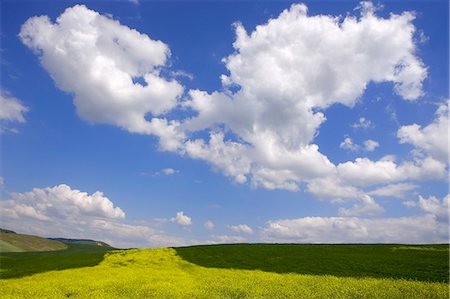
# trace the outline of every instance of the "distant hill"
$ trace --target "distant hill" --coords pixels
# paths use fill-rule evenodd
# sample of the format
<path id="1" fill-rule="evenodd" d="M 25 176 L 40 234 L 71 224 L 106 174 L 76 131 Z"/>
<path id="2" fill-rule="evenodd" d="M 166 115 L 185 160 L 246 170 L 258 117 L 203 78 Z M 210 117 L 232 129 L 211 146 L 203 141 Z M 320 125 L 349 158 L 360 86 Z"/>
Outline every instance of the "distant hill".
<path id="1" fill-rule="evenodd" d="M 51 240 L 44 238 L 32 235 L 19 234 L 9 230 L 0 229 L 0 252 L 17 252 L 40 251 L 50 251 L 66 249 L 67 245 L 62 242 L 55 240 Z"/>
<path id="2" fill-rule="evenodd" d="M 81 244 L 98 246 L 107 247 L 111 247 L 110 245 L 104 242 L 100 241 L 93 240 L 89 239 L 79 239 L 61 238 L 49 238 L 47 239 L 52 240 L 67 243 L 72 243 Z"/>
<path id="3" fill-rule="evenodd" d="M 50 251 L 67 249 L 70 244 L 88 245 L 98 247 L 113 248 L 105 242 L 88 239 L 55 238 L 47 238 L 31 235 L 19 234 L 11 230 L 4 229 L 0 228 L 0 252 L 19 252 L 42 251 Z"/>

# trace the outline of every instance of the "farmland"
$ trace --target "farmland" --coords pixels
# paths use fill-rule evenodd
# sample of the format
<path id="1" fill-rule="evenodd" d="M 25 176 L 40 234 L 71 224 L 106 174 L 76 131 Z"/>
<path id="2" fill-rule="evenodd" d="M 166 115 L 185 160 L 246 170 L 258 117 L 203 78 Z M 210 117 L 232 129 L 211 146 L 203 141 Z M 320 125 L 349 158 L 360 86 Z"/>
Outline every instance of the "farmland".
<path id="1" fill-rule="evenodd" d="M 1 264 L 0 278 L 6 278 L 21 277 L 43 272 L 68 269 L 72 268 L 87 267 L 94 266 L 100 263 L 103 259 L 106 252 L 112 249 L 108 247 L 94 246 L 87 244 L 80 244 L 66 243 L 67 249 L 55 251 L 37 252 L 2 252 L 0 255 L 0 266 Z"/>
<path id="2" fill-rule="evenodd" d="M 237 244 L 235 245 L 214 245 L 177 248 L 177 252 L 183 259 L 205 267 L 226 268 L 254 270 L 258 269 L 264 271 L 283 273 L 292 273 L 316 275 L 330 275 L 342 277 L 354 277 L 358 278 L 365 277 L 407 279 L 448 283 L 449 245 L 424 245 L 420 246 L 390 245 L 383 244 L 369 245 L 340 244 L 330 245 L 323 244 L 315 245 L 279 244 L 275 245 L 267 244 Z"/>
<path id="3" fill-rule="evenodd" d="M 31 298 L 38 297 L 61 298 L 271 298 L 448 298 L 448 245 L 407 246 L 403 245 L 261 245 L 238 244 L 173 248 L 118 250 L 103 250 L 100 260 L 96 260 L 90 265 L 75 265 L 83 261 L 82 255 L 90 252 L 78 251 L 79 259 L 64 270 L 48 269 L 35 274 L 23 272 L 19 275 L 11 275 L 0 280 L 3 298 Z M 21 258 L 28 259 L 27 263 L 33 265 L 34 253 L 15 253 L 16 268 Z M 60 256 L 64 250 L 47 253 L 47 258 Z M 11 254 L 2 254 L 2 274 L 4 270 L 4 262 Z"/>

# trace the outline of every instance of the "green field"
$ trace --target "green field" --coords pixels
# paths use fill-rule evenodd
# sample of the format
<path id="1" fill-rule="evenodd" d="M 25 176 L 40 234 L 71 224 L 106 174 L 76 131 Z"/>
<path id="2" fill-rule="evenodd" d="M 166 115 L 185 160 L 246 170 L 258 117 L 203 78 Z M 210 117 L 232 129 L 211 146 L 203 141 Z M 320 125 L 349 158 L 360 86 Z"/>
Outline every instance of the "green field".
<path id="1" fill-rule="evenodd" d="M 67 243 L 63 245 L 68 249 L 55 251 L 37 252 L 7 252 L 0 253 L 0 279 L 21 277 L 43 272 L 68 269 L 72 268 L 87 267 L 94 266 L 100 263 L 103 259 L 106 252 L 113 249 L 112 247 L 95 246 L 88 244 Z"/>
<path id="2" fill-rule="evenodd" d="M 310 245 L 280 244 L 276 245 L 266 244 L 234 244 L 232 245 L 217 245 L 182 247 L 175 250 L 184 260 L 206 267 L 258 270 L 280 273 L 292 273 L 316 275 L 331 275 L 341 277 L 354 277 L 358 278 L 365 277 L 407 279 L 449 283 L 448 273 L 449 267 L 449 245 L 418 246 L 392 245 L 353 245 L 349 244 L 335 245 Z"/>
<path id="3" fill-rule="evenodd" d="M 254 244 L 200 246 L 177 248 L 114 250 L 102 247 L 76 247 L 90 245 L 70 244 L 68 250 L 40 253 L 5 253 L 1 255 L 2 273 L 10 273 L 0 278 L 1 298 L 195 298 L 448 298 L 448 245 L 407 246 L 403 245 L 270 245 Z M 90 264 L 83 264 L 93 248 L 104 251 L 95 252 L 97 259 L 92 259 Z M 54 268 L 38 269 L 49 263 L 53 263 Z M 43 255 L 46 263 L 38 262 Z M 63 268 L 55 268 L 59 264 Z M 20 268 L 18 272 L 11 271 Z"/>

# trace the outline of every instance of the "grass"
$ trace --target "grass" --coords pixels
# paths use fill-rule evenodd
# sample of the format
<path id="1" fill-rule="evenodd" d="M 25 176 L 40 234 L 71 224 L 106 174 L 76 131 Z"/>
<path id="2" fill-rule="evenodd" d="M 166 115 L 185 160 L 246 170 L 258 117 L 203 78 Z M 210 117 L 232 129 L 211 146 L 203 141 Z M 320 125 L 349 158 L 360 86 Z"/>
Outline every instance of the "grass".
<path id="1" fill-rule="evenodd" d="M 7 242 L 0 239 L 0 253 L 5 252 L 23 252 L 26 251 L 22 249 Z"/>
<path id="2" fill-rule="evenodd" d="M 73 243 L 67 243 L 63 245 L 68 249 L 56 251 L 36 252 L 4 252 L 0 253 L 0 279 L 13 278 L 26 276 L 38 273 L 56 270 L 60 270 L 74 268 L 95 266 L 103 260 L 105 253 L 114 248 L 101 246 Z"/>
<path id="3" fill-rule="evenodd" d="M 68 248 L 64 243 L 57 241 L 31 235 L 17 234 L 13 232 L 9 232 L 6 230 L 0 230 L 0 252 L 11 252 L 34 251 L 43 251 L 60 250 Z"/>
<path id="4" fill-rule="evenodd" d="M 201 266 L 219 268 L 236 269 L 259 270 L 280 273 L 291 273 L 317 275 L 331 275 L 341 277 L 360 277 L 407 279 L 435 282 L 449 283 L 449 245 L 426 245 L 422 246 L 390 245 L 353 245 L 347 244 L 337 245 L 259 244 L 230 244 L 228 245 L 216 245 L 196 246 L 176 248 L 177 253 L 185 260 Z"/>
<path id="5" fill-rule="evenodd" d="M 161 249 L 141 249 L 114 251 L 107 252 L 103 261 L 97 266 L 46 272 L 26 277 L 0 280 L 1 298 L 166 298 L 321 298 L 448 298 L 448 285 L 444 283 L 372 278 L 349 278 L 323 275 L 283 274 L 253 270 L 214 268 L 203 267 L 183 260 L 177 253 L 179 249 L 165 248 Z"/>

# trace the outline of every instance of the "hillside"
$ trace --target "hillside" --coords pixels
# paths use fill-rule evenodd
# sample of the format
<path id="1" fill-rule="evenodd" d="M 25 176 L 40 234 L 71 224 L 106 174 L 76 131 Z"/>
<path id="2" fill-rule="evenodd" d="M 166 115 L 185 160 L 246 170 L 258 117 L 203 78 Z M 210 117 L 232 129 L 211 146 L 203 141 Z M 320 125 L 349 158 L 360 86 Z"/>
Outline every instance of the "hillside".
<path id="1" fill-rule="evenodd" d="M 1 229 L 0 232 L 0 252 L 19 252 L 42 251 L 50 251 L 66 249 L 67 245 L 62 242 L 55 240 L 51 240 L 44 238 L 32 235 L 19 234 L 12 231 Z"/>

